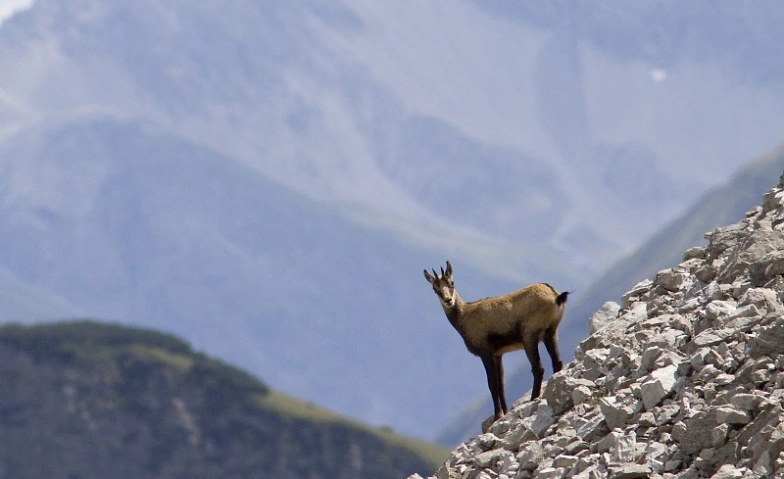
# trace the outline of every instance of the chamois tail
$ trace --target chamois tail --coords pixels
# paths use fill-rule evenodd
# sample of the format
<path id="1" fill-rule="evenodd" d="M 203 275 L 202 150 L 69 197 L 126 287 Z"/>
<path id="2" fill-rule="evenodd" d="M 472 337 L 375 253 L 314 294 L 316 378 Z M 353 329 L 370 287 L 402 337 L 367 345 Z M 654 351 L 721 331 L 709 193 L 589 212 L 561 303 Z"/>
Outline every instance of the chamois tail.
<path id="1" fill-rule="evenodd" d="M 565 291 L 558 295 L 555 301 L 556 306 L 560 306 L 564 305 L 567 301 L 568 296 L 571 292 Z"/>

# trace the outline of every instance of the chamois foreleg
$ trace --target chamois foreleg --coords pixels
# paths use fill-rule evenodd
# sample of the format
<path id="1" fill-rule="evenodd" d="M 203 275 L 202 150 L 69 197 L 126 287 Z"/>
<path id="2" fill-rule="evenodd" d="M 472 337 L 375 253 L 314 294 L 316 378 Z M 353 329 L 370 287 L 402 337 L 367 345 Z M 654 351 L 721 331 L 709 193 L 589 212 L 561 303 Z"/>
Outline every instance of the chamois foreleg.
<path id="1" fill-rule="evenodd" d="M 538 339 L 533 337 L 525 340 L 524 347 L 527 357 L 531 366 L 531 370 L 533 375 L 533 384 L 531 396 L 531 400 L 537 399 L 541 392 L 541 386 L 544 374 L 544 369 L 542 366 L 538 346 Z"/>
<path id="2" fill-rule="evenodd" d="M 501 355 L 497 355 L 495 358 L 496 367 L 497 371 L 496 375 L 498 379 L 500 402 L 500 404 L 503 414 L 507 414 L 508 410 L 507 404 L 505 398 L 505 383 L 503 363 L 502 361 L 503 359 Z"/>
<path id="3" fill-rule="evenodd" d="M 558 349 L 557 342 L 557 329 L 551 328 L 546 330 L 544 334 L 543 341 L 552 361 L 553 373 L 560 371 L 562 368 L 562 363 Z"/>
<path id="4" fill-rule="evenodd" d="M 501 402 L 500 383 L 498 376 L 498 369 L 495 356 L 491 353 L 481 355 L 482 362 L 487 376 L 487 380 L 493 403 L 494 409 L 494 419 L 496 420 L 502 417 L 503 413 L 503 410 Z"/>

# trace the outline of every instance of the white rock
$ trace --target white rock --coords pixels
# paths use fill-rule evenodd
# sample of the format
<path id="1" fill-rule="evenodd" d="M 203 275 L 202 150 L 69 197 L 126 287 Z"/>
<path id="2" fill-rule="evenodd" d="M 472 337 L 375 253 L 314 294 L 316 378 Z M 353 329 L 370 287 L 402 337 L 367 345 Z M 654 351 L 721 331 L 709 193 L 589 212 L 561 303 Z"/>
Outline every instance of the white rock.
<path id="1" fill-rule="evenodd" d="M 591 315 L 588 321 L 589 330 L 589 334 L 594 334 L 608 324 L 609 322 L 614 320 L 618 317 L 618 313 L 620 309 L 620 305 L 613 301 L 608 301 L 597 311 Z"/>
<path id="2" fill-rule="evenodd" d="M 544 450 L 542 446 L 539 442 L 530 442 L 522 447 L 516 458 L 520 469 L 532 471 L 538 468 L 545 456 Z"/>
<path id="3" fill-rule="evenodd" d="M 593 397 L 593 393 L 591 389 L 586 386 L 581 385 L 576 387 L 571 393 L 573 404 L 577 405 L 581 404 L 589 400 Z"/>
<path id="4" fill-rule="evenodd" d="M 780 314 L 784 312 L 784 308 L 778 300 L 776 291 L 768 288 L 749 288 L 738 301 L 739 306 L 750 305 L 755 305 L 761 310 L 767 312 L 772 312 Z"/>
<path id="5" fill-rule="evenodd" d="M 556 421 L 553 410 L 549 405 L 542 401 L 537 408 L 536 416 L 535 416 L 531 424 L 530 428 L 538 437 L 542 437 L 545 431 Z"/>
<path id="6" fill-rule="evenodd" d="M 639 464 L 626 463 L 624 464 L 610 465 L 608 469 L 608 475 L 609 479 L 634 479 L 649 478 L 652 471 L 647 465 Z"/>
<path id="7" fill-rule="evenodd" d="M 543 469 L 537 470 L 536 477 L 538 479 L 560 479 L 564 478 L 566 471 L 561 468 L 548 467 Z"/>
<path id="8" fill-rule="evenodd" d="M 650 411 L 657 406 L 667 397 L 672 393 L 676 382 L 677 367 L 674 365 L 670 365 L 656 370 L 652 372 L 647 381 L 641 384 L 641 388 L 642 400 L 646 410 Z"/>
<path id="9" fill-rule="evenodd" d="M 690 276 L 688 272 L 679 268 L 672 269 L 668 269 L 657 272 L 653 285 L 660 286 L 670 292 L 676 292 L 690 284 L 689 277 Z"/>
<path id="10" fill-rule="evenodd" d="M 491 433 L 485 433 L 476 437 L 475 443 L 477 444 L 482 451 L 485 451 L 497 448 L 501 444 L 501 440 L 495 435 Z"/>
<path id="11" fill-rule="evenodd" d="M 706 256 L 706 251 L 704 247 L 693 247 L 686 250 L 683 255 L 683 261 L 687 261 L 693 259 L 702 259 Z"/>
<path id="12" fill-rule="evenodd" d="M 708 304 L 705 309 L 705 314 L 708 319 L 715 320 L 727 317 L 736 311 L 737 307 L 735 301 L 730 301 L 716 300 L 718 301 L 713 301 Z"/>
<path id="13" fill-rule="evenodd" d="M 636 449 L 637 444 L 636 437 L 636 433 L 632 431 L 628 433 L 614 431 L 609 434 L 614 438 L 610 453 L 610 457 L 613 462 L 631 462 L 635 461 Z"/>
<path id="14" fill-rule="evenodd" d="M 764 477 L 766 478 L 771 477 L 770 460 L 770 454 L 767 450 L 762 453 L 757 461 L 754 465 L 753 472 L 759 476 L 757 477 Z"/>
<path id="15" fill-rule="evenodd" d="M 479 453 L 473 457 L 473 461 L 475 465 L 481 468 L 488 468 L 493 466 L 495 461 L 498 456 L 497 450 L 493 450 Z M 509 451 L 503 451 L 508 452 Z"/>
<path id="16" fill-rule="evenodd" d="M 715 329 L 711 328 L 701 332 L 693 339 L 693 343 L 698 347 L 702 347 L 711 346 L 725 341 L 737 332 L 734 328 Z"/>
<path id="17" fill-rule="evenodd" d="M 656 421 L 657 425 L 663 425 L 670 424 L 675 416 L 682 410 L 680 405 L 675 404 L 667 404 L 654 408 L 654 414 Z M 685 410 L 682 412 L 687 413 Z"/>
<path id="18" fill-rule="evenodd" d="M 578 458 L 575 456 L 564 454 L 556 456 L 553 462 L 553 466 L 555 467 L 568 469 L 575 465 L 578 462 Z"/>
<path id="19" fill-rule="evenodd" d="M 597 348 L 588 350 L 584 353 L 583 364 L 586 370 L 583 375 L 586 378 L 590 380 L 595 380 L 605 375 L 610 372 L 607 368 L 607 360 L 609 356 L 609 348 Z"/>
<path id="20" fill-rule="evenodd" d="M 578 425 L 576 431 L 578 436 L 582 438 L 585 441 L 591 441 L 601 436 L 607 432 L 608 428 L 604 416 L 601 414 L 597 413 L 590 416 Z"/>
<path id="21" fill-rule="evenodd" d="M 757 394 L 738 393 L 730 397 L 730 403 L 737 408 L 749 411 L 756 411 L 761 409 L 763 405 L 767 402 L 765 397 Z"/>
<path id="22" fill-rule="evenodd" d="M 533 440 L 538 439 L 538 437 L 520 421 L 518 421 L 511 430 L 506 433 L 502 438 L 502 447 L 507 450 L 512 451 L 517 451 L 522 443 Z"/>
<path id="23" fill-rule="evenodd" d="M 543 393 L 544 398 L 555 414 L 560 414 L 573 407 L 574 403 L 572 395 L 573 391 L 578 387 L 594 388 L 595 384 L 589 380 L 580 378 L 576 378 L 566 372 L 562 372 L 554 375 L 548 380 Z"/>
<path id="24" fill-rule="evenodd" d="M 719 424 L 710 431 L 711 437 L 711 447 L 715 448 L 719 448 L 726 444 L 728 439 L 729 428 L 729 424 Z"/>
<path id="25" fill-rule="evenodd" d="M 647 307 L 646 303 L 640 302 L 634 304 L 624 313 L 622 313 L 620 317 L 623 317 L 626 321 L 631 323 L 635 323 L 643 321 L 648 318 Z"/>
<path id="26" fill-rule="evenodd" d="M 657 346 L 666 350 L 671 350 L 675 348 L 678 348 L 685 343 L 686 335 L 684 332 L 677 329 L 667 328 L 659 334 L 651 338 L 648 343 L 649 346 Z"/>
<path id="27" fill-rule="evenodd" d="M 705 409 L 695 413 L 693 417 L 683 422 L 679 422 L 673 425 L 671 432 L 673 440 L 678 443 L 681 450 L 687 454 L 692 455 L 712 446 L 714 440 L 711 436 L 711 431 L 719 425 L 716 419 L 716 413 L 715 409 Z"/>
<path id="28" fill-rule="evenodd" d="M 518 463 L 514 455 L 509 451 L 502 449 L 495 449 L 497 450 L 488 451 L 474 456 L 474 463 L 477 468 L 489 468 L 501 473 L 513 473 L 517 471 L 518 467 Z"/>
<path id="29" fill-rule="evenodd" d="M 749 345 L 748 354 L 753 358 L 757 358 L 765 356 L 775 356 L 784 353 L 784 322 L 778 321 L 759 330 L 759 334 L 749 341 Z"/>
<path id="30" fill-rule="evenodd" d="M 661 473 L 664 469 L 664 464 L 669 460 L 670 454 L 666 445 L 658 442 L 652 442 L 647 446 L 645 456 L 645 462 L 655 473 Z"/>
<path id="31" fill-rule="evenodd" d="M 617 395 L 602 398 L 599 402 L 601 412 L 604 416 L 608 426 L 611 429 L 622 429 L 629 421 L 633 416 L 635 412 L 635 408 L 629 403 L 635 398 L 626 398 L 620 399 Z"/>
<path id="32" fill-rule="evenodd" d="M 664 351 L 660 346 L 652 345 L 645 348 L 641 358 L 641 366 L 644 370 L 649 371 L 655 369 L 656 362 L 659 357 Z"/>
<path id="33" fill-rule="evenodd" d="M 622 296 L 621 308 L 624 309 L 628 308 L 632 303 L 639 300 L 639 297 L 651 290 L 653 283 L 649 278 L 638 283 L 629 291 Z"/>
<path id="34" fill-rule="evenodd" d="M 671 459 L 666 462 L 664 466 L 664 471 L 667 472 L 674 472 L 680 469 L 682 465 L 682 461 L 680 459 L 676 458 L 675 459 Z"/>
<path id="35" fill-rule="evenodd" d="M 732 407 L 720 407 L 716 409 L 716 419 L 719 424 L 744 425 L 751 422 L 751 415 L 748 411 Z"/>
<path id="36" fill-rule="evenodd" d="M 729 464 L 725 464 L 720 467 L 716 473 L 712 475 L 710 479 L 739 479 L 743 477 L 743 473 L 737 469 L 734 465 Z"/>

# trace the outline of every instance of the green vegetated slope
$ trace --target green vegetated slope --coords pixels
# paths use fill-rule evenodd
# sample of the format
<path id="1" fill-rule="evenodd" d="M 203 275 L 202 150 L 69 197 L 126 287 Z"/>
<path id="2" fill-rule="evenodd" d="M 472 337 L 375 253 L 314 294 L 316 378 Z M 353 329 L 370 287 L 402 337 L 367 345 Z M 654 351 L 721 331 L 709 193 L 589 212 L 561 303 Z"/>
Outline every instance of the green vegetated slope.
<path id="1" fill-rule="evenodd" d="M 351 421 L 314 406 L 271 391 L 265 384 L 241 370 L 194 351 L 189 344 L 173 336 L 154 331 L 89 321 L 77 321 L 34 326 L 6 325 L 0 331 L 0 470 L 15 478 L 159 478 L 180 477 L 203 478 L 303 478 L 402 477 L 413 472 L 431 473 L 446 456 L 446 450 Z"/>

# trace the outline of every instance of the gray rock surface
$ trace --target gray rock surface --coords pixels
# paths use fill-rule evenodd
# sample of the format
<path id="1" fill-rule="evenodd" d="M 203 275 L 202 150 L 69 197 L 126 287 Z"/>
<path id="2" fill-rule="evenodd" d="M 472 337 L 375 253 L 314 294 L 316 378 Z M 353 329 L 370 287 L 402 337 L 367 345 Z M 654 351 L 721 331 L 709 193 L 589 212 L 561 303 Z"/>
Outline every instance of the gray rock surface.
<path id="1" fill-rule="evenodd" d="M 620 306 L 609 301 L 590 320 L 591 335 L 576 348 L 575 360 L 548 381 L 542 397 L 534 401 L 518 401 L 509 414 L 489 426 L 487 433 L 460 446 L 433 477 L 443 478 L 578 478 L 582 479 L 685 478 L 737 479 L 744 478 L 784 477 L 784 362 L 784 290 L 784 174 L 778 183 L 742 221 L 707 233 L 708 246 L 687 250 L 683 262 L 635 285 L 622 299 Z M 498 441 L 486 440 L 490 434 Z"/>

